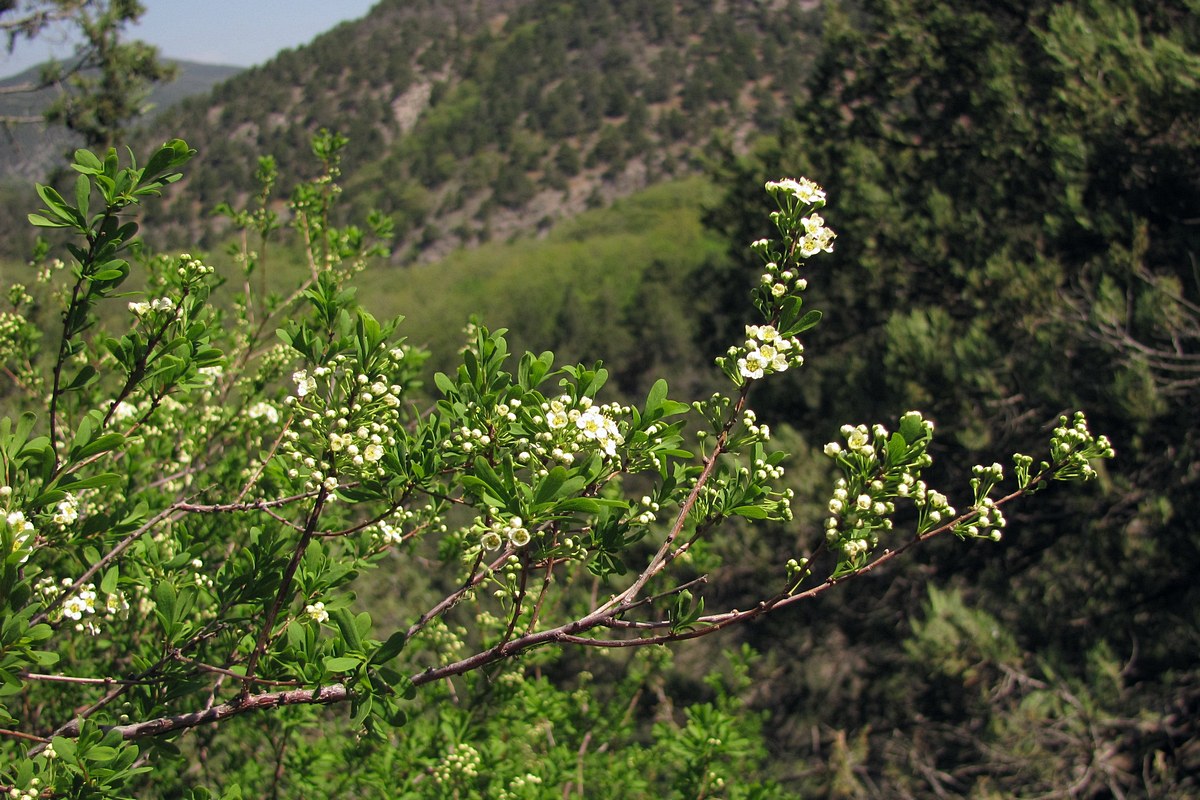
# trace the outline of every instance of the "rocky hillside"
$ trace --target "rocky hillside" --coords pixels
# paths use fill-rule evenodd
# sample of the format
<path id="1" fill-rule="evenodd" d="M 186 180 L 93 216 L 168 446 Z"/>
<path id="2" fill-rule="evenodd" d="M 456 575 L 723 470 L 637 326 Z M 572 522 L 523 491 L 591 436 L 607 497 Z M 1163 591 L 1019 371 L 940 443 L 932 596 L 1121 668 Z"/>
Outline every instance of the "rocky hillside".
<path id="1" fill-rule="evenodd" d="M 342 182 L 353 214 L 377 207 L 397 218 L 397 261 L 438 256 L 451 248 L 535 229 L 666 178 L 691 172 L 714 139 L 736 149 L 775 124 L 796 95 L 815 45 L 816 12 L 812 0 L 591 0 L 585 4 L 549 0 L 381 0 L 364 19 L 342 24 L 302 48 L 285 51 L 265 65 L 245 72 L 161 115 L 146 134 L 148 141 L 179 135 L 201 151 L 190 171 L 189 189 L 154 222 L 182 237 L 212 239 L 208 210 L 235 191 L 248 191 L 258 155 L 273 154 L 284 177 L 312 174 L 309 137 L 323 127 L 349 136 Z"/>

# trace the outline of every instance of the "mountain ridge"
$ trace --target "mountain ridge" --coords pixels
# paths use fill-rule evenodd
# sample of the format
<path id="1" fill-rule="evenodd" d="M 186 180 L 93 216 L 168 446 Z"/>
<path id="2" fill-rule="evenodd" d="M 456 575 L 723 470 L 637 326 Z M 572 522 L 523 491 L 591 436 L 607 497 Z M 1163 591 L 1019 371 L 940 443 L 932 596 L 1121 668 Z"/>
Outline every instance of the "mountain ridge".
<path id="1" fill-rule="evenodd" d="M 811 0 L 767 0 L 749 4 L 707 0 L 602 0 L 584 5 L 541 0 L 381 1 L 362 19 L 341 23 L 304 46 L 286 51 L 172 108 L 144 128 L 141 149 L 178 135 L 200 151 L 186 184 L 152 220 L 167 240 L 215 243 L 224 235 L 204 213 L 221 201 L 253 190 L 249 180 L 259 155 L 273 155 L 286 181 L 312 176 L 309 140 L 322 127 L 348 136 L 342 179 L 350 219 L 361 219 L 373 207 L 397 218 L 396 263 L 430 260 L 456 247 L 548 229 L 554 222 L 662 180 L 696 173 L 712 140 L 742 151 L 755 136 L 774 127 L 794 100 L 816 43 L 817 13 Z"/>

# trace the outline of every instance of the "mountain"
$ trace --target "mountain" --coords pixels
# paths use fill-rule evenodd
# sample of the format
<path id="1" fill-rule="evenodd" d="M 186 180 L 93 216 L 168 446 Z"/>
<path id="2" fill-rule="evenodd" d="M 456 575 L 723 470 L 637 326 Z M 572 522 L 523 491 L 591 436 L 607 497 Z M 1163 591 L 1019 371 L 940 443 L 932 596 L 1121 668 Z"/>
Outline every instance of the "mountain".
<path id="1" fill-rule="evenodd" d="M 375 207 L 397 218 L 397 261 L 436 257 L 455 247 L 547 228 L 555 221 L 665 179 L 696 172 L 705 148 L 715 140 L 736 151 L 776 123 L 797 95 L 816 43 L 817 16 L 812 0 L 595 0 L 584 4 L 554 0 L 382 0 L 362 19 L 341 24 L 304 47 L 288 51 L 166 111 L 146 131 L 145 147 L 177 135 L 199 149 L 184 192 L 147 227 L 172 230 L 180 240 L 216 241 L 206 212 L 232 192 L 252 190 L 250 178 L 260 155 L 273 155 L 283 176 L 311 176 L 314 169 L 308 140 L 324 127 L 349 137 L 341 179 L 350 213 L 358 219 Z"/>
<path id="2" fill-rule="evenodd" d="M 22 183 L 44 179 L 49 171 L 62 163 L 64 154 L 77 145 L 76 138 L 65 127 L 35 121 L 10 123 L 0 138 L 0 181 L 18 181 Z M 146 101 L 151 111 L 168 109 L 190 96 L 207 92 L 215 85 L 242 71 L 240 67 L 205 64 L 187 61 L 166 59 L 178 69 L 176 80 L 154 87 Z M 57 89 L 47 88 L 31 91 L 21 91 L 20 87 L 32 87 L 39 83 L 43 67 L 39 65 L 0 81 L 0 119 L 40 118 L 43 111 L 57 95 Z"/>

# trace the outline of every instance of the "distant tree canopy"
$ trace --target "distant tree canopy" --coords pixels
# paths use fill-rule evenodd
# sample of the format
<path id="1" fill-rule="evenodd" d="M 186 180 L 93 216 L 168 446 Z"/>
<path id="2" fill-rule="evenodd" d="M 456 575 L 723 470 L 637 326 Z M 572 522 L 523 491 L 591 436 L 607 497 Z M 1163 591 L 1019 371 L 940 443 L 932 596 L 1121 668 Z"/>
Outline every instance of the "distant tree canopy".
<path id="1" fill-rule="evenodd" d="M 1194 411 L 1200 404 L 1200 223 L 1200 21 L 1194 3 L 1125 1 L 980 3 L 868 0 L 827 9 L 821 50 L 801 103 L 776 137 L 728 173 L 729 200 L 711 218 L 738 243 L 763 229 L 747 212 L 754 177 L 807 173 L 840 190 L 828 209 L 844 236 L 820 290 L 824 302 L 837 309 L 814 339 L 843 356 L 808 372 L 798 390 L 774 397 L 774 410 L 792 420 L 870 418 L 885 408 L 920 405 L 957 435 L 956 451 L 976 452 L 1027 436 L 1064 407 L 1080 405 L 1111 429 L 1121 458 L 1106 477 L 1114 496 L 1080 502 L 1089 526 L 1078 532 L 1056 516 L 1026 518 L 1020 535 L 1005 541 L 1006 558 L 978 570 L 976 600 L 1020 631 L 1020 645 L 1083 675 L 1089 649 L 1102 646 L 1129 660 L 1125 676 L 1140 688 L 1121 694 L 1125 710 L 1176 702 L 1175 669 L 1195 670 L 1197 593 L 1200 448 Z M 1123 739 L 1136 764 L 1151 758 L 1167 734 L 1160 728 Z M 1123 777 L 1112 791 L 1097 775 L 1080 796 L 1121 790 Z M 1052 597 L 1062 613 L 1050 613 L 1028 599 Z M 987 760 L 985 744 L 960 763 Z M 1009 788 L 1034 792 L 1029 776 Z M 973 784 L 964 771 L 958 792 Z"/>

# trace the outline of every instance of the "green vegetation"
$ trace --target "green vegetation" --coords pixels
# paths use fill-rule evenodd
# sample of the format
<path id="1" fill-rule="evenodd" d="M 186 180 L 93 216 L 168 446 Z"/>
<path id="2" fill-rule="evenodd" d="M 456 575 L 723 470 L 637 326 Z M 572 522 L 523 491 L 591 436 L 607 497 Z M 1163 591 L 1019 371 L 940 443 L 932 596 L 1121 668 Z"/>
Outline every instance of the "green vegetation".
<path id="1" fill-rule="evenodd" d="M 806 11 L 797 3 L 620 2 L 475 4 L 395 1 L 237 80 L 166 121 L 203 151 L 144 222 L 152 245 L 122 266 L 74 257 L 102 273 L 80 297 L 99 317 L 67 314 L 83 354 L 61 350 L 62 391 L 50 391 L 51 343 L 36 352 L 40 328 L 60 325 L 48 287 L 12 290 L 13 313 L 1 316 L 11 408 L 27 401 L 44 423 L 26 433 L 64 440 L 60 472 L 39 440 L 7 450 L 6 479 L 37 532 L 29 567 L 19 519 L 0 526 L 14 579 L 78 574 L 142 519 L 188 495 L 190 506 L 95 581 L 175 610 L 213 602 L 236 623 L 200 638 L 187 613 L 148 611 L 145 624 L 110 613 L 98 639 L 54 622 L 55 654 L 91 677 L 160 676 L 177 691 L 139 685 L 92 716 L 127 733 L 156 772 L 130 779 L 137 797 L 667 797 L 1160 798 L 1200 794 L 1199 440 L 1200 334 L 1200 18 L 1192 0 L 1026 0 L 988 5 L 957 0 L 855 0 Z M 513 410 L 505 387 L 570 405 L 598 387 L 597 359 L 611 372 L 602 397 L 643 411 L 684 411 L 660 394 L 702 398 L 730 386 L 731 403 L 703 402 L 669 449 L 711 454 L 751 382 L 755 414 L 734 428 L 749 473 L 720 458 L 714 492 L 679 530 L 702 532 L 642 604 L 589 635 L 684 639 L 722 623 L 756 621 L 660 649 L 530 647 L 538 620 L 580 618 L 629 587 L 674 529 L 668 473 L 651 469 L 603 481 L 581 457 L 540 478 L 523 470 L 512 443 L 538 424 Z M 363 309 L 381 320 L 404 314 L 395 369 L 403 392 L 391 486 L 354 485 L 326 505 L 311 470 L 288 476 L 278 426 L 304 397 L 354 390 L 316 372 L 326 350 L 359 359 L 377 337 Z M 169 371 L 146 373 L 146 397 L 171 384 L 134 437 L 117 444 L 96 415 L 124 384 L 82 372 L 138 365 L 137 350 L 99 335 L 126 307 L 100 302 L 124 268 L 149 301 L 188 284 L 214 301 L 170 342 Z M 773 185 L 784 222 L 763 217 L 763 182 L 806 174 L 827 187 L 836 247 L 788 279 L 789 191 L 818 203 L 805 183 Z M 1059 476 L 1085 470 L 1069 443 L 1090 456 L 1097 480 L 1081 491 L 1049 488 L 1028 504 L 1003 501 L 991 464 L 1002 452 L 1032 452 L 1052 437 Z M 106 689 L 59 685 L 12 671 L 6 696 L 31 697 L 0 734 L 6 755 L 37 748 L 10 731 L 42 733 Z M 802 338 L 808 363 L 770 375 L 776 344 L 747 320 L 805 321 L 786 298 L 825 314 Z M 112 510 L 85 496 L 81 539 L 39 482 L 75 476 L 111 486 Z M 145 719 L 176 719 L 208 692 L 230 719 L 176 736 L 143 736 Z M 44 660 L 46 627 L 28 628 L 18 610 L 0 633 L 0 658 Z M 273 697 L 294 684 L 333 691 L 328 708 L 310 701 L 247 715 L 231 697 Z M 312 415 L 300 449 L 352 471 L 340 434 Z M 132 751 L 87 724 L 60 738 L 112 765 Z M 486 590 L 454 594 L 484 571 L 468 557 L 495 541 L 518 557 L 490 572 Z M 175 274 L 193 262 L 150 252 L 166 242 L 198 254 L 202 240 L 221 280 Z M 538 359 L 500 364 L 507 347 L 581 364 L 537 387 Z M 266 463 L 248 497 L 286 496 L 285 510 L 220 506 Z M 1116 460 L 1065 418 L 1077 406 L 1114 441 Z M 968 515 L 952 537 L 924 538 L 946 502 Z M 259 152 L 275 153 L 258 171 L 277 191 L 258 196 L 248 176 Z M 1006 468 L 1022 492 L 1042 488 L 1021 458 Z M 915 468 L 950 497 L 898 488 Z M 313 168 L 309 135 L 325 124 L 349 134 L 349 145 L 322 134 Z M 219 344 L 227 372 L 201 379 L 199 365 Z M 344 536 L 306 538 L 304 511 Z M 63 425 L 46 427 L 44 397 L 59 396 Z M 355 228 L 378 205 L 397 217 Z M 244 672 L 283 682 L 245 689 Z M 204 217 L 217 199 L 231 202 L 217 223 Z M 108 652 L 140 652 L 136 669 Z M 267 347 L 277 326 L 291 350 Z M 826 574 L 854 581 L 827 593 Z"/>
<path id="2" fill-rule="evenodd" d="M 700 222 L 704 201 L 715 196 L 710 186 L 699 178 L 662 184 L 604 209 L 587 212 L 555 227 L 545 239 L 522 238 L 508 244 L 490 244 L 456 252 L 441 261 L 398 269 L 376 269 L 363 274 L 360 283 L 366 305 L 382 314 L 403 313 L 414 339 L 430 349 L 436 367 L 447 370 L 462 344 L 462 329 L 472 317 L 509 329 L 516 349 L 553 350 L 569 360 L 604 360 L 623 364 L 617 382 L 632 394 L 645 393 L 654 377 L 667 376 L 675 386 L 698 380 L 711 382 L 705 361 L 689 351 L 701 335 L 704 314 L 703 299 L 687 308 L 676 308 L 673 300 L 706 283 L 705 270 L 725 259 L 723 241 L 705 232 Z"/>
<path id="3" fill-rule="evenodd" d="M 1053 511 L 1024 513 L 996 559 L 982 554 L 929 576 L 956 589 L 929 612 L 943 615 L 950 598 L 995 619 L 997 636 L 1013 636 L 1014 649 L 977 652 L 958 677 L 967 695 L 940 699 L 941 681 L 923 698 L 893 667 L 900 653 L 879 643 L 898 618 L 922 619 L 921 592 L 903 575 L 895 575 L 886 593 L 898 602 L 853 623 L 837 617 L 847 643 L 830 652 L 831 631 L 803 635 L 791 648 L 821 641 L 815 657 L 862 659 L 851 683 L 788 694 L 785 703 L 854 744 L 859 770 L 848 791 L 902 795 L 1032 796 L 1070 788 L 1074 797 L 1182 795 L 1196 791 L 1195 714 L 1173 709 L 1195 708 L 1198 640 L 1197 428 L 1200 283 L 1194 270 L 1200 239 L 1194 213 L 1200 204 L 1200 22 L 1193 4 L 1127 2 L 976 4 L 865 2 L 826 17 L 824 49 L 808 84 L 810 95 L 776 139 L 726 173 L 730 199 L 711 217 L 737 242 L 760 232 L 749 189 L 760 176 L 803 172 L 839 188 L 827 214 L 838 221 L 839 246 L 814 296 L 832 310 L 811 343 L 839 357 L 812 365 L 795 394 L 776 397 L 775 414 L 832 428 L 835 420 L 876 418 L 896 408 L 923 407 L 957 440 L 945 454 L 972 460 L 1035 435 L 1064 408 L 1079 405 L 1111 432 L 1121 457 L 1105 473 L 1102 492 L 1075 496 Z M 977 647 L 971 625 L 913 628 L 943 641 L 938 647 Z M 905 656 L 928 655 L 918 670 L 942 669 L 934 652 L 921 646 Z M 817 756 L 801 726 L 794 741 L 808 759 Z M 813 710 L 818 695 L 840 711 L 825 718 Z"/>

